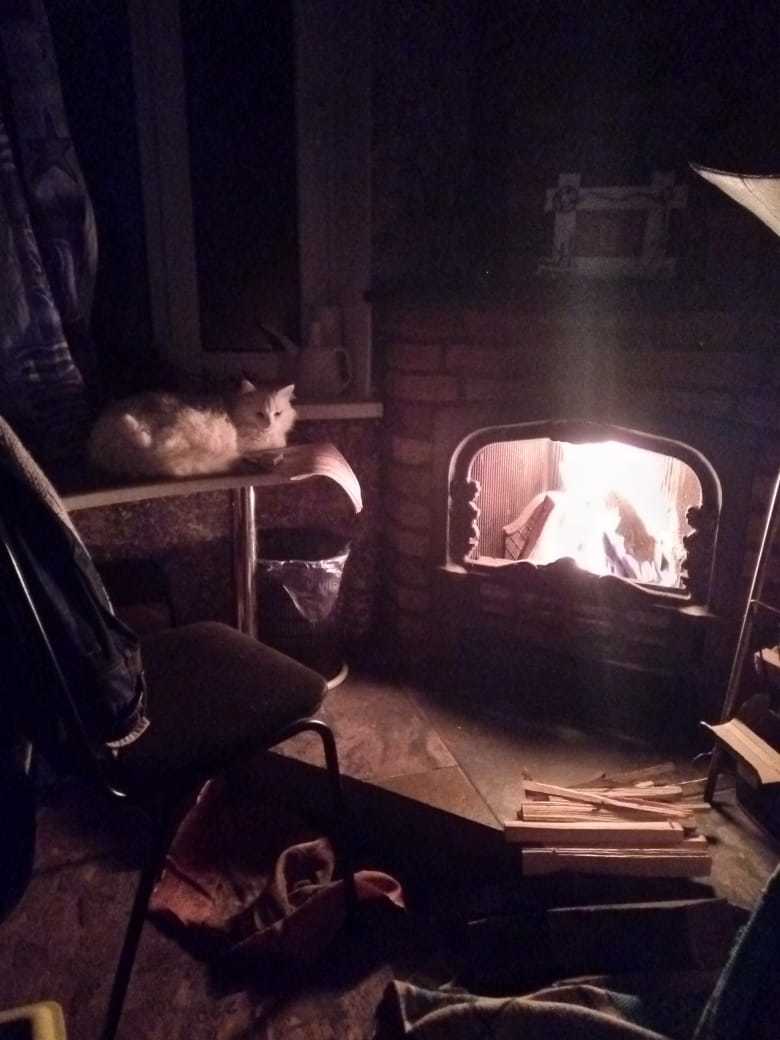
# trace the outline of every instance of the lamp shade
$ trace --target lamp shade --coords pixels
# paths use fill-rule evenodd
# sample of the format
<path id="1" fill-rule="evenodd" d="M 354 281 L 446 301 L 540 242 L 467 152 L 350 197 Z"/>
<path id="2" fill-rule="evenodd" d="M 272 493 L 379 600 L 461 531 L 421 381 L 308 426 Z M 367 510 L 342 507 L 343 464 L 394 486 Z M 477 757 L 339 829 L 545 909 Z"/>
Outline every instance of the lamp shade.
<path id="1" fill-rule="evenodd" d="M 759 175 L 721 171 L 691 163 L 692 169 L 763 221 L 775 234 L 780 235 L 780 174 L 763 174 Z"/>

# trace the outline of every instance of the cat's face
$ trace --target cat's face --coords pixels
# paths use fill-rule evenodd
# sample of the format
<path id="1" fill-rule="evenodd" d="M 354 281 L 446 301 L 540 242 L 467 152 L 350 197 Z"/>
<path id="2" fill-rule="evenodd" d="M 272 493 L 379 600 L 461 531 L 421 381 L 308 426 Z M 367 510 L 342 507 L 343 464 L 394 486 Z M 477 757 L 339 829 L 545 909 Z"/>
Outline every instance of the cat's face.
<path id="1" fill-rule="evenodd" d="M 292 405 L 294 390 L 294 383 L 279 389 L 258 388 L 245 379 L 232 403 L 231 416 L 238 429 L 255 429 L 261 438 L 264 434 L 272 435 L 278 433 L 284 435 L 291 429 L 296 417 L 296 412 Z"/>

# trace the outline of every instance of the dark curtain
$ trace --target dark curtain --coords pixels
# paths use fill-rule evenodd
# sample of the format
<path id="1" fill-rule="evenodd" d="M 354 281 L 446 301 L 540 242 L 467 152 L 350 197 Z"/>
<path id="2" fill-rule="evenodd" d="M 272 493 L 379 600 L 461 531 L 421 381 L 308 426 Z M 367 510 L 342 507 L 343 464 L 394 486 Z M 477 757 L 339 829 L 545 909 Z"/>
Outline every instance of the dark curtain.
<path id="1" fill-rule="evenodd" d="M 95 372 L 94 348 L 89 335 L 89 319 L 97 261 L 97 240 L 94 214 L 68 128 L 50 30 L 42 0 L 3 0 L 0 10 L 0 315 L 0 409 L 34 453 L 43 461 L 63 459 L 76 454 L 84 439 Z"/>

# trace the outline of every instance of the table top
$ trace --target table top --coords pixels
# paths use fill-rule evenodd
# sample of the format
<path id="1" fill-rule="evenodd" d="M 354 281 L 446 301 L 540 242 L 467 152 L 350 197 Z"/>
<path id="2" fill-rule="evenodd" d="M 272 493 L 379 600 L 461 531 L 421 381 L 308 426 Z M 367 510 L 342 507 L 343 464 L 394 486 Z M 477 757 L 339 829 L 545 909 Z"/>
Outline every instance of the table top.
<path id="1" fill-rule="evenodd" d="M 166 497 L 187 495 L 207 491 L 238 489 L 248 487 L 277 486 L 321 476 L 337 483 L 349 497 L 357 514 L 362 510 L 361 489 L 355 473 L 339 450 L 329 443 L 295 445 L 259 453 L 250 459 L 242 460 L 241 468 L 235 471 L 182 478 L 164 477 L 130 480 L 108 477 L 93 470 L 66 473 L 57 483 L 59 492 L 66 508 L 71 511 Z"/>

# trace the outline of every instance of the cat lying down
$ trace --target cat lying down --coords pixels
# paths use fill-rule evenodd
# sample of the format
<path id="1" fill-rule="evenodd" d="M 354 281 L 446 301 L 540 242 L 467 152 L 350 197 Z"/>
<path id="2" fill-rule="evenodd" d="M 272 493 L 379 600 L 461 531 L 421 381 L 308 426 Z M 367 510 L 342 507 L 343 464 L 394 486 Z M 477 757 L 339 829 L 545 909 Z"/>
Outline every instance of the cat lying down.
<path id="1" fill-rule="evenodd" d="M 90 464 L 106 472 L 125 477 L 170 476 L 181 477 L 230 471 L 239 468 L 244 458 L 260 451 L 283 448 L 297 415 L 292 404 L 294 384 L 278 389 L 259 388 L 245 379 L 236 393 L 225 398 L 212 398 L 191 402 L 174 394 L 159 392 L 144 393 L 113 403 L 100 415 L 90 435 L 87 451 Z"/>

